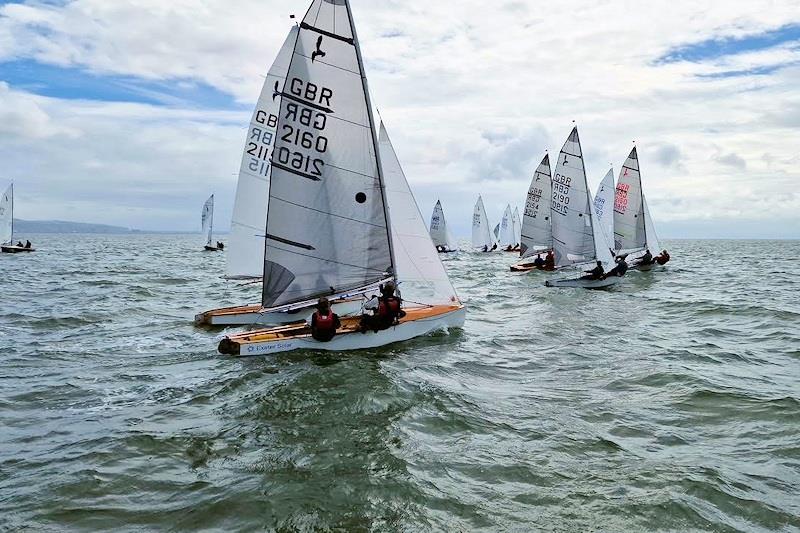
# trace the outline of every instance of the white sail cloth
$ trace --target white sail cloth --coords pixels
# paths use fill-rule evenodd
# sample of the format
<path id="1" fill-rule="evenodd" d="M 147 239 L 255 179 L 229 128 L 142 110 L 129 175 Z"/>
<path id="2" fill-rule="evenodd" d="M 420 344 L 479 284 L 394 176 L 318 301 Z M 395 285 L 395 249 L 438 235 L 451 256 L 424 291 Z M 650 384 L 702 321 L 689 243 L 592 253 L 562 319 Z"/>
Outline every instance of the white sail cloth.
<path id="1" fill-rule="evenodd" d="M 456 250 L 457 245 L 448 227 L 440 200 L 438 199 L 431 216 L 430 229 L 430 235 L 435 246 L 440 247 L 444 247 L 447 251 L 452 251 Z"/>
<path id="2" fill-rule="evenodd" d="M 550 204 L 552 195 L 550 162 L 546 154 L 535 172 L 527 195 L 522 224 L 521 241 L 521 254 L 523 258 L 532 256 L 539 252 L 552 249 L 551 208 Z"/>
<path id="3" fill-rule="evenodd" d="M 206 245 L 210 246 L 212 242 L 214 206 L 214 195 L 212 194 L 205 203 L 202 210 L 201 217 L 202 234 L 206 237 Z"/>
<path id="4" fill-rule="evenodd" d="M 613 207 L 615 192 L 613 169 L 609 170 L 601 182 L 595 195 L 593 204 L 597 222 L 603 231 L 606 242 L 613 246 L 614 240 L 614 222 Z"/>
<path id="5" fill-rule="evenodd" d="M 283 91 L 288 68 L 298 31 L 296 25 L 290 31 L 281 49 L 268 73 L 250 122 L 241 162 L 226 257 L 226 276 L 231 279 L 260 278 L 263 274 L 265 246 L 264 232 L 266 227 L 270 169 L 270 160 L 276 139 L 277 118 L 280 101 L 279 94 Z"/>
<path id="6" fill-rule="evenodd" d="M 643 194 L 643 200 L 645 221 L 647 237 L 647 246 L 653 255 L 657 255 L 661 250 L 661 247 L 654 225 L 646 199 Z"/>
<path id="7" fill-rule="evenodd" d="M 281 98 L 277 127 L 277 140 L 273 151 L 268 208 L 262 304 L 266 307 L 283 305 L 366 286 L 392 275 L 394 270 L 386 208 L 379 167 L 376 136 L 358 42 L 347 0 L 314 0 L 300 25 Z"/>
<path id="8" fill-rule="evenodd" d="M 489 224 L 482 198 L 479 196 L 474 209 L 472 231 L 472 247 L 478 249 L 482 249 L 483 247 L 492 248 L 495 243 Z"/>
<path id="9" fill-rule="evenodd" d="M 509 204 L 507 205 L 501 221 L 499 234 L 498 238 L 500 246 L 505 247 L 511 246 L 513 247 L 516 242 L 515 232 L 513 222 L 513 213 Z"/>
<path id="10" fill-rule="evenodd" d="M 379 142 L 384 182 L 386 189 L 386 202 L 388 207 L 393 235 L 393 242 L 395 257 L 396 276 L 403 299 L 411 306 L 415 304 L 430 305 L 450 305 L 459 300 L 437 252 L 402 169 L 385 127 L 381 123 L 379 138 Z"/>
<path id="11" fill-rule="evenodd" d="M 514 230 L 515 245 L 521 244 L 521 220 L 518 208 L 515 206 L 513 214 L 512 219 Z"/>
<path id="12" fill-rule="evenodd" d="M 13 244 L 13 183 L 11 183 L 0 198 L 0 244 Z"/>
<path id="13" fill-rule="evenodd" d="M 637 150 L 634 146 L 621 169 L 619 178 L 617 182 L 614 206 L 614 227 L 615 249 L 620 251 L 631 252 L 643 250 L 647 245 L 647 240 L 643 207 L 643 195 Z"/>

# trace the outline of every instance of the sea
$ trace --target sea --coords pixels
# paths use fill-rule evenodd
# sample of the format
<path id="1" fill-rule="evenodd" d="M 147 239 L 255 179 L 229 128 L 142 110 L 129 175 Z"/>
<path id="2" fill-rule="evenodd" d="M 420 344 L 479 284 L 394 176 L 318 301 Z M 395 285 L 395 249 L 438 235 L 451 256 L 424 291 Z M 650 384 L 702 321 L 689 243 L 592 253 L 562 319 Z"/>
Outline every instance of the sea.
<path id="1" fill-rule="evenodd" d="M 631 272 L 613 290 L 548 289 L 543 284 L 549 274 L 511 274 L 512 254 L 452 254 L 444 262 L 469 314 L 464 328 L 374 350 L 349 353 L 300 352 L 240 360 L 216 353 L 222 331 L 194 327 L 193 316 L 203 310 L 258 301 L 260 287 L 222 280 L 225 253 L 206 253 L 195 235 L 40 235 L 30 237 L 39 251 L 29 255 L 0 255 L 0 531 L 103 531 L 588 532 L 799 532 L 800 523 L 800 241 L 665 241 L 673 259 L 663 271 Z"/>

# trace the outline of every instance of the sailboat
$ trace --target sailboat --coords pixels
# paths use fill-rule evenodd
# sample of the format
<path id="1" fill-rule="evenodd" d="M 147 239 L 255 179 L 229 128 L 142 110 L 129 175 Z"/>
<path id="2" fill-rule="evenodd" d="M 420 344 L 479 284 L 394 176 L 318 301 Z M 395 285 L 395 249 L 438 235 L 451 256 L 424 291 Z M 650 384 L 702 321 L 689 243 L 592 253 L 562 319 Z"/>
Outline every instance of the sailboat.
<path id="1" fill-rule="evenodd" d="M 511 266 L 511 270 L 517 272 L 528 272 L 536 269 L 532 261 L 532 257 L 552 250 L 553 244 L 551 222 L 551 213 L 552 181 L 549 156 L 546 154 L 533 175 L 526 200 L 522 223 L 520 249 L 521 261 L 515 265 Z"/>
<path id="2" fill-rule="evenodd" d="M 614 227 L 613 205 L 615 196 L 615 192 L 613 168 L 611 168 L 606 174 L 598 187 L 597 193 L 595 194 L 593 206 L 597 217 L 597 222 L 602 230 L 607 243 L 613 243 Z"/>
<path id="3" fill-rule="evenodd" d="M 611 252 L 602 230 L 597 222 L 597 217 L 589 194 L 584 163 L 577 127 L 575 126 L 561 150 L 552 181 L 552 201 L 551 206 L 552 232 L 556 267 L 573 269 L 580 273 L 585 269 L 594 267 L 597 260 L 602 263 L 607 272 L 613 264 Z M 547 287 L 576 287 L 596 289 L 612 286 L 619 282 L 620 278 L 614 276 L 598 280 L 585 279 L 580 276 L 545 281 Z"/>
<path id="4" fill-rule="evenodd" d="M 474 209 L 472 231 L 472 246 L 475 251 L 491 251 L 497 248 L 497 244 L 496 238 L 492 234 L 483 201 L 480 195 Z"/>
<path id="5" fill-rule="evenodd" d="M 14 209 L 14 195 L 13 183 L 11 183 L 0 198 L 0 250 L 4 253 L 28 253 L 36 250 L 30 247 L 14 245 L 13 239 L 14 231 L 13 223 Z"/>
<path id="6" fill-rule="evenodd" d="M 498 239 L 501 249 L 509 252 L 513 252 L 516 241 L 515 229 L 513 223 L 513 213 L 509 203 L 505 209 L 501 220 Z"/>
<path id="7" fill-rule="evenodd" d="M 441 253 L 457 252 L 457 244 L 448 227 L 440 200 L 438 200 L 432 213 L 429 232 L 436 248 Z"/>
<path id="8" fill-rule="evenodd" d="M 338 333 L 330 343 L 313 340 L 308 323 L 282 326 L 227 336 L 219 344 L 220 353 L 241 356 L 260 355 L 306 348 L 337 351 L 376 347 L 424 335 L 438 329 L 462 326 L 466 312 L 454 292 L 440 291 L 443 281 L 428 276 L 427 265 L 437 265 L 450 285 L 418 209 L 390 208 L 387 198 L 395 187 L 408 189 L 408 184 L 393 183 L 391 176 L 403 176 L 399 162 L 388 154 L 386 166 L 381 162 L 391 145 L 387 137 L 378 143 L 360 50 L 348 0 L 315 0 L 300 25 L 281 100 L 277 123 L 279 136 L 273 152 L 266 225 L 265 267 L 263 275 L 262 304 L 264 308 L 290 305 L 375 284 L 387 279 L 394 280 L 402 291 L 406 278 L 413 288 L 421 276 L 427 280 L 397 325 L 377 332 L 359 333 L 359 317 L 344 317 Z M 412 216 L 419 223 L 415 229 L 406 218 Z M 392 212 L 401 221 L 392 225 Z"/>
<path id="9" fill-rule="evenodd" d="M 515 248 L 519 249 L 521 242 L 521 220 L 518 207 L 515 206 L 512 218 L 512 221 L 514 230 L 515 244 Z"/>
<path id="10" fill-rule="evenodd" d="M 648 220 L 644 195 L 642 187 L 637 148 L 634 147 L 622 167 L 616 188 L 614 204 L 614 244 L 618 255 L 634 259 L 633 267 L 642 270 L 651 270 L 653 264 L 638 265 L 634 262 L 643 256 L 646 250 L 658 251 L 658 244 L 652 224 L 652 219 Z"/>
<path id="11" fill-rule="evenodd" d="M 205 251 L 219 251 L 223 248 L 217 245 L 220 243 L 213 243 L 213 229 L 214 207 L 214 195 L 212 194 L 204 204 L 201 215 L 202 234 L 207 237 L 204 248 Z"/>

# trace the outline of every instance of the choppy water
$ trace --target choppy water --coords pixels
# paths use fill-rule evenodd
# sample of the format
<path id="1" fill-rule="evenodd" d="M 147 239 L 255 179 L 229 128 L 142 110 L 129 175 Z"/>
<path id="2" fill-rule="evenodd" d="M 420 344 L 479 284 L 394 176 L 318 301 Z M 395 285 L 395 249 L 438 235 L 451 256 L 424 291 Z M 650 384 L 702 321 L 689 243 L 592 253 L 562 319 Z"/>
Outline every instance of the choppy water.
<path id="1" fill-rule="evenodd" d="M 196 236 L 44 236 L 33 239 L 41 251 L 28 256 L 0 256 L 0 529 L 40 531 L 140 530 L 316 531 L 800 531 L 800 268 L 800 242 L 677 241 L 669 243 L 674 259 L 667 272 L 631 273 L 621 288 L 609 292 L 545 289 L 542 275 L 517 276 L 506 272 L 510 255 L 461 255 L 446 262 L 469 313 L 464 332 L 353 354 L 298 353 L 242 361 L 216 355 L 216 333 L 192 327 L 196 311 L 255 300 L 257 290 L 220 281 L 224 255 L 199 252 Z"/>

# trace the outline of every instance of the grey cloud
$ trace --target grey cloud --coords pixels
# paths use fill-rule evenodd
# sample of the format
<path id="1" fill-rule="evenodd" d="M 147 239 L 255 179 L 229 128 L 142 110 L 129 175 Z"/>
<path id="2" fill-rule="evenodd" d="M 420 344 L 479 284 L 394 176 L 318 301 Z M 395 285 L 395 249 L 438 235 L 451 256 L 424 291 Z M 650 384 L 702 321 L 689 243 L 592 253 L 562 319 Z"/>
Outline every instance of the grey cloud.
<path id="1" fill-rule="evenodd" d="M 718 163 L 735 168 L 741 170 L 745 170 L 747 166 L 747 162 L 741 157 L 734 153 L 730 153 L 723 155 L 717 156 L 714 158 Z"/>
<path id="2" fill-rule="evenodd" d="M 665 168 L 675 168 L 679 167 L 682 156 L 679 146 L 669 143 L 664 143 L 658 145 L 648 153 L 649 158 Z"/>

